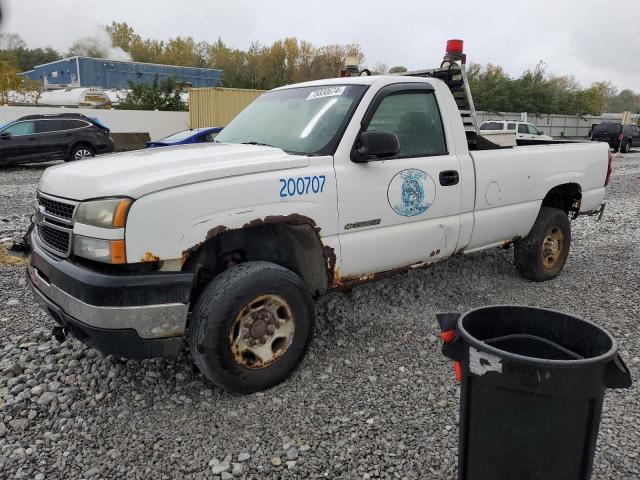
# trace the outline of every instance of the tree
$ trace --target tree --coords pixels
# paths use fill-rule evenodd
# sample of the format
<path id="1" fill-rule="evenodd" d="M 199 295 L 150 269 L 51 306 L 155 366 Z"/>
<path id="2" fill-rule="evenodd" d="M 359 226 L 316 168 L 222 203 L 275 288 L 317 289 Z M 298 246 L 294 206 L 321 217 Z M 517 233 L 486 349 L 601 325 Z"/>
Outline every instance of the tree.
<path id="1" fill-rule="evenodd" d="M 517 78 L 510 78 L 501 67 L 489 64 L 484 67 L 476 64 L 470 65 L 467 73 L 474 100 L 475 107 L 479 110 L 492 111 L 530 112 L 536 114 L 550 114 L 555 113 L 573 115 L 601 114 L 605 109 L 609 98 L 616 93 L 608 82 L 599 82 L 583 90 L 573 77 L 547 75 L 544 62 L 540 62 L 532 69 L 526 70 Z"/>
<path id="2" fill-rule="evenodd" d="M 37 106 L 43 93 L 43 86 L 41 82 L 27 78 L 22 78 L 22 86 L 21 90 L 25 97 L 29 102 L 35 106 Z"/>
<path id="3" fill-rule="evenodd" d="M 61 58 L 60 53 L 50 47 L 31 49 L 27 47 L 25 43 L 19 35 L 11 33 L 0 34 L 0 60 L 7 61 L 21 72 L 31 70 L 34 66 L 54 61 Z"/>
<path id="4" fill-rule="evenodd" d="M 10 97 L 12 92 L 20 91 L 22 86 L 22 77 L 18 75 L 17 69 L 8 62 L 0 60 L 0 104 L 5 105 L 10 102 Z"/>
<path id="5" fill-rule="evenodd" d="M 17 50 L 26 48 L 26 44 L 19 34 L 12 33 L 8 33 L 4 34 L 0 34 L 0 50 Z"/>
<path id="6" fill-rule="evenodd" d="M 618 93 L 614 90 L 609 92 L 605 100 L 605 112 L 621 112 L 628 111 L 640 113 L 640 95 L 628 89 L 624 89 Z"/>
<path id="7" fill-rule="evenodd" d="M 388 72 L 388 68 L 386 64 L 381 62 L 377 62 L 375 66 L 374 66 L 372 70 L 372 74 L 377 75 L 383 75 L 391 72 Z"/>
<path id="8" fill-rule="evenodd" d="M 157 75 L 151 85 L 129 83 L 129 91 L 126 96 L 120 104 L 120 109 L 137 110 L 185 111 L 187 108 L 180 95 L 181 90 L 173 77 L 167 79 L 160 82 Z"/>
<path id="9" fill-rule="evenodd" d="M 402 66 L 394 66 L 389 69 L 389 73 L 391 74 L 404 73 L 408 71 L 406 67 Z"/>

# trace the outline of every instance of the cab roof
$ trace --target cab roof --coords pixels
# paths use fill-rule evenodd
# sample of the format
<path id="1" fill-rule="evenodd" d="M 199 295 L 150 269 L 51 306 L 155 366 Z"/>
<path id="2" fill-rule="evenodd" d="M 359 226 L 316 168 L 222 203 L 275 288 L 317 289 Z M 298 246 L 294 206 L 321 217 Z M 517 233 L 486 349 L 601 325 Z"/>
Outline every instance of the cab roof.
<path id="1" fill-rule="evenodd" d="M 440 80 L 429 77 L 418 77 L 402 75 L 372 75 L 368 76 L 342 77 L 332 78 L 305 82 L 288 85 L 274 89 L 278 90 L 290 88 L 307 87 L 334 85 L 366 85 L 368 86 L 379 83 L 384 84 L 396 83 L 400 81 L 424 83 L 440 82 Z"/>

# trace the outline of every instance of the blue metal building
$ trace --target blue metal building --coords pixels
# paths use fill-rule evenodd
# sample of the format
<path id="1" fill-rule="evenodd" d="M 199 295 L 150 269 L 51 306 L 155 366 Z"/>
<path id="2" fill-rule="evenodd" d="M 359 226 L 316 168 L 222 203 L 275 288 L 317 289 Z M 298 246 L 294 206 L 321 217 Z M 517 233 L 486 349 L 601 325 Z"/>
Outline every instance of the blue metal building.
<path id="1" fill-rule="evenodd" d="M 178 83 L 182 83 L 192 87 L 212 87 L 220 85 L 223 73 L 221 70 L 134 62 L 117 61 L 85 57 L 73 57 L 37 66 L 32 70 L 21 74 L 27 77 L 49 84 L 67 85 L 87 87 L 100 87 L 104 89 L 127 89 L 129 80 L 135 84 L 151 84 L 157 75 L 160 81 L 173 77 Z"/>

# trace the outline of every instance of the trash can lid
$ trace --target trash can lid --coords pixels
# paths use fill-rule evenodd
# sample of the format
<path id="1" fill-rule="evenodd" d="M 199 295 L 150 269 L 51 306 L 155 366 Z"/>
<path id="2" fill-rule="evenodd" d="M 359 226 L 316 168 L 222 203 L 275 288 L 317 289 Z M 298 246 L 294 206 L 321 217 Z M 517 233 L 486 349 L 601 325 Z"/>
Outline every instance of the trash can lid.
<path id="1" fill-rule="evenodd" d="M 499 357 L 527 363 L 548 366 L 577 367 L 608 362 L 616 355 L 618 347 L 615 339 L 608 331 L 588 321 L 575 316 L 544 308 L 513 305 L 493 305 L 470 310 L 458 319 L 457 330 L 466 343 L 480 350 L 491 353 Z"/>

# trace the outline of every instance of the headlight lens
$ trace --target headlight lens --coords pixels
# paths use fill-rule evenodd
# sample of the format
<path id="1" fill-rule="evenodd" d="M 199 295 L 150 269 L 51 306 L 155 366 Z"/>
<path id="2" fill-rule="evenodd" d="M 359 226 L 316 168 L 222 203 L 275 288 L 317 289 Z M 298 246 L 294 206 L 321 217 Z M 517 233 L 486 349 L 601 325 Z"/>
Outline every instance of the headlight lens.
<path id="1" fill-rule="evenodd" d="M 126 263 L 125 245 L 124 240 L 108 240 L 92 238 L 79 235 L 74 235 L 74 254 L 84 258 L 100 262 L 114 264 L 122 264 Z"/>
<path id="2" fill-rule="evenodd" d="M 75 222 L 103 228 L 124 228 L 128 211 L 131 204 L 131 199 L 127 198 L 111 198 L 84 202 L 79 205 L 75 218 Z"/>

